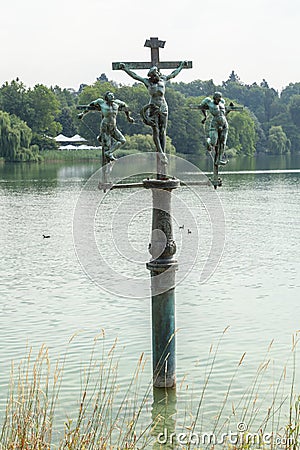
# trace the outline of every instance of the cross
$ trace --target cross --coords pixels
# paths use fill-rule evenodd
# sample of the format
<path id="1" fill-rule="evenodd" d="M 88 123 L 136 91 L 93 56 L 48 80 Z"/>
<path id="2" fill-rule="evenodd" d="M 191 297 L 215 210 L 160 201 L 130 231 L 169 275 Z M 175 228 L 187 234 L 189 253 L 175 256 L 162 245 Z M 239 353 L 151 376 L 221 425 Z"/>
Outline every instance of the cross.
<path id="1" fill-rule="evenodd" d="M 149 37 L 151 38 L 146 40 L 144 46 L 151 49 L 151 62 L 122 62 L 124 64 L 130 69 L 149 69 L 154 66 L 156 66 L 160 69 L 176 69 L 179 65 L 181 61 L 169 61 L 161 62 L 159 59 L 159 49 L 164 47 L 166 41 L 162 41 L 155 37 Z M 121 62 L 113 62 L 112 67 L 113 70 L 120 70 L 120 66 Z M 188 61 L 184 68 L 192 68 L 192 61 Z"/>
<path id="2" fill-rule="evenodd" d="M 99 184 L 99 189 L 106 189 L 142 187 L 152 191 L 152 226 L 151 241 L 148 248 L 152 256 L 147 266 L 151 274 L 152 322 L 153 383 L 155 387 L 166 388 L 175 386 L 175 284 L 175 274 L 178 264 L 175 258 L 176 246 L 173 235 L 171 205 L 171 192 L 180 186 L 181 182 L 176 178 L 167 176 L 165 171 L 166 163 L 161 162 L 160 154 L 156 151 L 157 163 L 157 179 L 148 178 L 139 183 L 116 184 L 108 186 L 107 181 Z M 161 41 L 157 38 L 152 37 L 147 39 L 144 46 L 151 49 L 151 62 L 112 62 L 113 70 L 123 70 L 125 65 L 129 69 L 149 69 L 155 65 L 159 69 L 178 69 L 170 78 L 164 77 L 161 82 L 161 93 L 164 94 L 165 81 L 176 75 L 183 68 L 192 68 L 192 62 L 189 61 L 181 65 L 181 61 L 173 61 L 161 62 L 159 58 L 159 49 L 164 47 L 166 41 Z M 144 84 L 151 87 L 149 82 Z M 198 185 L 204 182 L 197 182 Z M 139 75 L 137 79 L 142 79 Z"/>
<path id="3" fill-rule="evenodd" d="M 151 62 L 152 66 L 158 66 L 159 64 L 159 48 L 164 48 L 165 42 L 167 41 L 161 41 L 154 37 L 151 37 L 148 41 L 147 39 L 144 45 L 146 47 L 150 47 L 151 51 Z"/>

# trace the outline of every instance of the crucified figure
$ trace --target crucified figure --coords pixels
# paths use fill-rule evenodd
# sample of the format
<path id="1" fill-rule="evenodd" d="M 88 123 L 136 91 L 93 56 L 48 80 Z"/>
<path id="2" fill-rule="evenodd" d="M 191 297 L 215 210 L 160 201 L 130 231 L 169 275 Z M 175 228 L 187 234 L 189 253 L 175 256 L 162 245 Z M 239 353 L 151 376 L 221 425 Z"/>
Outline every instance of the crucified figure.
<path id="1" fill-rule="evenodd" d="M 207 139 L 207 149 L 210 151 L 218 147 L 217 152 L 216 165 L 224 165 L 228 162 L 224 156 L 228 133 L 228 128 L 227 115 L 232 111 L 242 111 L 244 107 L 237 107 L 231 101 L 229 106 L 225 106 L 225 102 L 220 92 L 215 92 L 212 99 L 210 97 L 206 97 L 199 106 L 204 116 L 202 123 L 204 124 L 207 118 L 207 111 L 209 111 L 211 115 L 211 119 L 209 131 L 209 136 Z"/>
<path id="2" fill-rule="evenodd" d="M 125 112 L 127 119 L 131 124 L 135 121 L 130 115 L 129 110 L 126 104 L 120 100 L 115 98 L 113 93 L 108 91 L 103 98 L 99 98 L 88 105 L 84 105 L 77 107 L 84 110 L 84 111 L 77 116 L 81 119 L 91 110 L 99 110 L 102 114 L 102 119 L 100 127 L 100 132 L 98 139 L 103 147 L 105 158 L 109 161 L 117 160 L 112 153 L 127 141 L 117 126 L 116 118 L 119 110 L 123 110 Z"/>
<path id="3" fill-rule="evenodd" d="M 168 162 L 165 152 L 166 142 L 166 133 L 168 117 L 168 106 L 165 97 L 165 90 L 167 81 L 177 76 L 183 68 L 187 66 L 187 61 L 183 61 L 179 64 L 178 68 L 168 75 L 162 75 L 157 67 L 153 66 L 148 73 L 148 78 L 144 78 L 138 75 L 134 72 L 124 63 L 120 63 L 120 69 L 124 70 L 126 73 L 134 79 L 143 83 L 148 90 L 150 97 L 149 103 L 141 109 L 141 114 L 144 122 L 148 125 L 152 127 L 152 132 L 153 138 L 156 148 L 156 150 L 160 155 L 162 163 L 166 165 Z"/>

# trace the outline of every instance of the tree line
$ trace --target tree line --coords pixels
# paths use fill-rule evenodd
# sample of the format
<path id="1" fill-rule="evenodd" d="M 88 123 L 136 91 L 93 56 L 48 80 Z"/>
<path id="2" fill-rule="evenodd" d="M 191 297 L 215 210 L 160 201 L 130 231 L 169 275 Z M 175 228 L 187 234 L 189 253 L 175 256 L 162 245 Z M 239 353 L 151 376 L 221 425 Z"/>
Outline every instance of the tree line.
<path id="1" fill-rule="evenodd" d="M 300 83 L 291 83 L 279 93 L 268 85 L 267 80 L 249 85 L 242 82 L 233 70 L 227 80 L 218 85 L 212 81 L 195 80 L 189 83 L 173 82 L 168 84 L 166 98 L 169 106 L 168 143 L 170 148 L 181 154 L 194 155 L 205 154 L 206 150 L 205 142 L 209 125 L 202 125 L 201 121 L 203 117 L 201 111 L 192 109 L 190 105 L 199 105 L 204 97 L 212 96 L 215 91 L 220 91 L 228 104 L 231 100 L 234 104 L 245 107 L 242 112 L 233 112 L 228 115 L 229 133 L 227 145 L 229 156 L 240 155 L 253 155 L 257 153 L 282 154 L 300 152 Z M 100 118 L 97 112 L 88 114 L 82 121 L 78 120 L 76 106 L 80 104 L 87 104 L 96 98 L 103 97 L 106 91 L 112 91 L 116 97 L 127 103 L 135 119 L 135 124 L 129 124 L 121 111 L 118 117 L 118 126 L 129 138 L 126 146 L 129 152 L 132 144 L 135 151 L 146 151 L 151 144 L 149 127 L 142 122 L 139 112 L 144 105 L 148 103 L 148 92 L 142 84 L 136 83 L 132 86 L 123 85 L 108 80 L 105 74 L 101 75 L 92 85 L 81 85 L 78 91 L 57 86 L 49 88 L 42 84 L 38 84 L 32 88 L 28 88 L 18 79 L 4 83 L 0 89 L 0 156 L 12 161 L 25 160 L 38 160 L 42 151 L 56 148 L 56 142 L 51 138 L 60 133 L 70 136 L 78 133 L 87 139 L 90 144 L 95 145 L 99 131 Z"/>

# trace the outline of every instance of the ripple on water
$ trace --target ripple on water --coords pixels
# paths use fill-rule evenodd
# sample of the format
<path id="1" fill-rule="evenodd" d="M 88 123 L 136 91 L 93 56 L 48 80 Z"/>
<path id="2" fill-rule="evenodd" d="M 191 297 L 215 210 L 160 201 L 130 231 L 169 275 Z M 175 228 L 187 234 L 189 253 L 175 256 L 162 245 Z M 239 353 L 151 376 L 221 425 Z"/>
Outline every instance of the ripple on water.
<path id="1" fill-rule="evenodd" d="M 181 201 L 189 205 L 201 226 L 199 250 L 191 272 L 176 288 L 177 370 L 179 381 L 188 372 L 186 383 L 192 386 L 195 402 L 201 392 L 206 374 L 210 369 L 214 352 L 219 344 L 206 398 L 207 411 L 210 416 L 219 409 L 232 377 L 237 369 L 231 392 L 231 400 L 235 405 L 252 383 L 259 366 L 265 358 L 270 358 L 276 370 L 265 372 L 262 387 L 277 383 L 281 368 L 289 363 L 291 336 L 299 327 L 300 307 L 299 303 L 300 243 L 300 209 L 295 191 L 299 185 L 299 177 L 271 173 L 268 181 L 263 174 L 256 176 L 227 174 L 224 188 L 219 193 L 226 220 L 226 240 L 223 256 L 214 273 L 207 283 L 199 284 L 200 272 L 210 247 L 210 225 L 201 208 L 193 202 L 188 189 L 177 193 Z M 5 252 L 0 261 L 1 286 L 0 383 L 6 388 L 9 378 L 11 360 L 19 361 L 26 353 L 26 345 L 33 346 L 35 352 L 43 342 L 49 347 L 52 360 L 67 353 L 64 384 L 60 404 L 64 413 L 76 403 L 83 366 L 88 363 L 95 336 L 105 330 L 107 350 L 113 345 L 114 339 L 118 337 L 117 353 L 120 358 L 120 384 L 125 387 L 129 381 L 140 356 L 144 351 L 146 360 L 144 389 L 151 380 L 151 316 L 150 299 L 121 298 L 100 290 L 83 272 L 75 254 L 72 233 L 73 211 L 83 180 L 72 171 L 68 182 L 55 183 L 40 179 L 38 187 L 24 189 L 24 185 L 15 183 L 13 188 L 6 182 L 0 191 L 0 246 Z M 150 280 L 144 264 L 137 267 L 138 275 Z M 190 390 L 187 390 L 177 408 L 184 410 Z M 138 234 L 139 219 L 130 224 L 131 232 Z M 182 234 L 177 233 L 183 245 L 191 245 Z M 148 244 L 149 234 L 145 224 L 145 249 Z M 114 261 L 107 244 L 107 260 Z M 246 355 L 242 365 L 236 369 L 244 351 Z M 119 267 L 122 274 L 126 273 L 126 263 Z M 271 354 L 267 346 L 275 338 Z M 51 239 L 42 239 L 43 233 L 51 234 Z M 77 335 L 68 347 L 68 341 L 77 331 Z M 125 195 L 114 191 L 114 196 Z M 7 395 L 1 395 L 3 402 Z"/>

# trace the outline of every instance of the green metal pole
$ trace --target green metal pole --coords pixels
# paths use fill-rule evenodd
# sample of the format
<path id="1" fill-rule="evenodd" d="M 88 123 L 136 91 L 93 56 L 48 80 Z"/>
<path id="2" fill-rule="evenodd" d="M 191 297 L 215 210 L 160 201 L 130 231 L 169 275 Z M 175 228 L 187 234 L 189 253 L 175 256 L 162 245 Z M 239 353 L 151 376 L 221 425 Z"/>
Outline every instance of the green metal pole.
<path id="1" fill-rule="evenodd" d="M 175 347 L 175 288 L 168 289 L 168 287 L 173 284 L 172 279 L 175 281 L 175 271 L 173 268 L 169 269 L 169 273 L 162 272 L 149 264 L 147 265 L 151 272 L 152 296 L 152 349 L 153 371 L 153 383 L 155 387 L 174 387 L 176 383 L 176 370 Z M 165 287 L 167 290 L 160 294 L 155 295 L 155 291 L 160 291 L 161 280 L 165 278 Z M 160 280 L 157 282 L 158 277 Z"/>
<path id="2" fill-rule="evenodd" d="M 152 313 L 152 344 L 153 366 L 153 385 L 156 387 L 174 387 L 176 383 L 175 338 L 175 274 L 177 267 L 177 262 L 174 256 L 176 252 L 176 246 L 173 236 L 171 212 L 171 194 L 173 189 L 179 187 L 180 181 L 176 179 L 152 179 L 142 181 L 145 188 L 151 189 L 153 201 L 152 230 L 151 242 L 149 247 L 152 257 L 147 266 L 151 274 Z"/>

